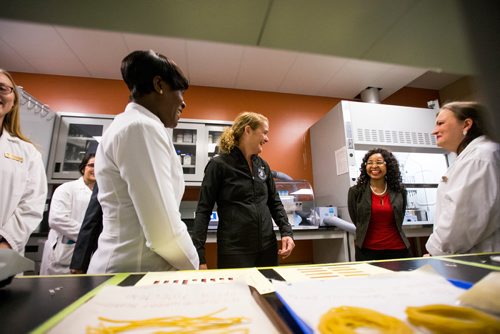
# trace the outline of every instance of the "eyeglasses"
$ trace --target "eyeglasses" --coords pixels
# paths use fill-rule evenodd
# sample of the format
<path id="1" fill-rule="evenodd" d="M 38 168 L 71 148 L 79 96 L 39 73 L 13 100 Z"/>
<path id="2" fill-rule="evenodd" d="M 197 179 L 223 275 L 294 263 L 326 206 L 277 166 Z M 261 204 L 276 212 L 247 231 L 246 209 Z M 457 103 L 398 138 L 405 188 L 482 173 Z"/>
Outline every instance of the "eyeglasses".
<path id="1" fill-rule="evenodd" d="M 386 162 L 384 161 L 370 161 L 366 162 L 366 165 L 371 165 L 382 166 L 386 164 Z"/>
<path id="2" fill-rule="evenodd" d="M 14 88 L 6 85 L 0 85 L 0 94 L 3 95 L 7 95 L 13 92 Z"/>
<path id="3" fill-rule="evenodd" d="M 94 163 L 89 163 L 85 165 L 88 167 L 93 168 L 94 168 Z"/>

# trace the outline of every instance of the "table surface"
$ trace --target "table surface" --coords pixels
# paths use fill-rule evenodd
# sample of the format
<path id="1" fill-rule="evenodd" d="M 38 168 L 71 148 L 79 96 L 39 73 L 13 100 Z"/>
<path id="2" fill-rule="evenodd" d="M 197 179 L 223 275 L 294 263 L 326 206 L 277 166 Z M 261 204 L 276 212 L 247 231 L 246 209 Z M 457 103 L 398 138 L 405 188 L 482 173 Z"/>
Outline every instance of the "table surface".
<path id="1" fill-rule="evenodd" d="M 68 275 L 66 276 L 40 277 L 36 276 L 16 277 L 11 284 L 0 289 L 0 322 L 2 329 L 9 333 L 25 333 L 35 329 L 47 320 L 70 305 L 81 297 L 117 275 Z M 381 261 L 372 261 L 368 263 L 394 271 L 405 271 L 414 270 L 424 265 L 430 264 L 438 273 L 447 278 L 475 283 L 492 271 L 500 270 L 500 262 L 493 261 L 492 255 L 500 255 L 500 253 L 488 253 L 466 255 L 387 260 Z M 279 306 L 279 302 L 272 293 L 266 296 L 266 299 L 282 318 L 287 318 L 287 314 L 283 313 Z M 132 286 L 145 274 L 130 274 L 118 285 L 125 286 Z M 281 276 L 271 268 L 263 268 L 259 271 L 268 278 L 283 280 Z M 341 264 L 353 264 L 357 262 L 349 262 Z M 299 331 L 291 327 L 294 333 Z"/>

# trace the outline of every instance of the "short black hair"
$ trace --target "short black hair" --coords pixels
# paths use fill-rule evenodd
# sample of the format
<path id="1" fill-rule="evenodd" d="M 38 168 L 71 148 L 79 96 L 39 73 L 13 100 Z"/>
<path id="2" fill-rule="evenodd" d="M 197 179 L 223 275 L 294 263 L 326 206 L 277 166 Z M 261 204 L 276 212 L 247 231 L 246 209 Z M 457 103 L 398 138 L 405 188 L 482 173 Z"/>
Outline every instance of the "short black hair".
<path id="1" fill-rule="evenodd" d="M 88 162 L 91 158 L 95 157 L 95 153 L 87 153 L 83 158 L 79 166 L 79 171 L 83 176 L 85 168 L 88 163 Z"/>
<path id="2" fill-rule="evenodd" d="M 163 55 L 152 50 L 138 50 L 131 53 L 122 60 L 121 69 L 122 77 L 129 89 L 133 98 L 137 98 L 154 90 L 153 83 L 154 76 L 160 76 L 169 86 L 174 91 L 179 90 L 186 91 L 189 86 L 189 82 L 179 67 L 170 59 Z"/>

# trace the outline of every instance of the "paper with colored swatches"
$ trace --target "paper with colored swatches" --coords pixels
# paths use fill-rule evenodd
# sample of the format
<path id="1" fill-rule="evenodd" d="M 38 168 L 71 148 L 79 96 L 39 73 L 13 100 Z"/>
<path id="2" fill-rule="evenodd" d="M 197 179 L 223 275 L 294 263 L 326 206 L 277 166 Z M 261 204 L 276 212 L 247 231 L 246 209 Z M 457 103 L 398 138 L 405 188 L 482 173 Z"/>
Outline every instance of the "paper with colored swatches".
<path id="1" fill-rule="evenodd" d="M 297 282 L 311 280 L 324 280 L 351 277 L 364 277 L 379 274 L 392 272 L 392 271 L 365 263 L 360 263 L 358 264 L 334 265 L 336 264 L 328 265 L 317 265 L 294 267 L 293 266 L 287 267 L 285 266 L 272 268 L 288 282 Z"/>
<path id="2" fill-rule="evenodd" d="M 209 270 L 187 271 L 155 272 L 149 272 L 140 280 L 136 284 L 136 286 L 153 285 L 184 285 L 205 284 L 228 283 L 236 281 L 243 281 L 248 285 L 254 287 L 261 294 L 274 292 L 274 288 L 267 278 L 260 273 L 256 268 L 245 268 L 241 269 Z"/>

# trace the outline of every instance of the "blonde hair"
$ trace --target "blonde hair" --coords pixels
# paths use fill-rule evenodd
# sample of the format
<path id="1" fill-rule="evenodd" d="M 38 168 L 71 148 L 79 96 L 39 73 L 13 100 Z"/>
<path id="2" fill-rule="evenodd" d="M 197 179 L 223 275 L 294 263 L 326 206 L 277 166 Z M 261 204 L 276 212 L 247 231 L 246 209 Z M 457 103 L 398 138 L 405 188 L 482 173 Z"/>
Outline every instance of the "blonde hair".
<path id="1" fill-rule="evenodd" d="M 3 122 L 3 128 L 13 136 L 19 138 L 24 141 L 31 143 L 31 141 L 22 134 L 20 127 L 20 121 L 19 112 L 20 114 L 19 105 L 19 96 L 16 85 L 11 75 L 6 71 L 0 68 L 0 74 L 3 74 L 8 77 L 12 84 L 14 89 L 13 90 L 15 96 L 14 103 L 12 108 L 5 116 Z"/>
<path id="2" fill-rule="evenodd" d="M 234 147 L 238 145 L 242 135 L 247 125 L 251 127 L 254 130 L 261 126 L 269 120 L 266 117 L 260 114 L 253 112 L 243 112 L 238 115 L 234 121 L 232 126 L 225 129 L 219 140 L 218 146 L 221 153 L 228 153 L 232 151 Z"/>

